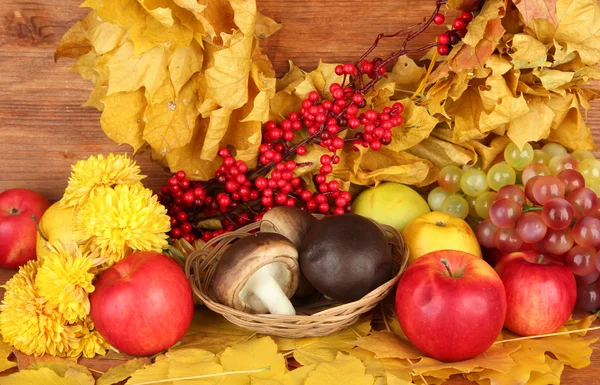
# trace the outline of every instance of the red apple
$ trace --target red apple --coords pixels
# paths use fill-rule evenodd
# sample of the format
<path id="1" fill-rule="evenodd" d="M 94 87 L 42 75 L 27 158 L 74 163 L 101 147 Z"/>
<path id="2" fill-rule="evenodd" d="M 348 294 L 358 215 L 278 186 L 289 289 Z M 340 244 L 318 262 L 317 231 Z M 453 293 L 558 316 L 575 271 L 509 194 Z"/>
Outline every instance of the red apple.
<path id="1" fill-rule="evenodd" d="M 399 282 L 396 295 L 396 308 L 398 319 L 402 329 L 410 341 L 420 350 L 428 356 L 444 361 L 458 361 L 474 357 L 486 351 L 494 342 L 502 330 L 506 311 L 506 298 L 503 284 L 493 268 L 480 258 L 465 252 L 450 250 L 442 250 L 429 253 L 421 257 L 408 267 Z"/>
<path id="2" fill-rule="evenodd" d="M 517 334 L 525 336 L 545 334 L 554 332 L 566 323 L 571 315 L 576 302 L 577 290 L 575 278 L 569 269 L 559 262 L 542 254 L 530 251 L 512 253 L 502 258 L 495 267 L 505 286 L 507 298 L 507 311 L 505 327 Z"/>
<path id="3" fill-rule="evenodd" d="M 49 201 L 37 192 L 26 189 L 11 189 L 0 193 L 0 267 L 11 269 L 15 269 L 31 260 L 36 258 L 36 250 L 37 228 L 35 221 L 31 218 L 34 216 L 39 220 L 50 205 Z"/>
<path id="4" fill-rule="evenodd" d="M 191 287 L 184 273 L 178 265 L 167 256 L 156 252 L 137 252 L 128 256 L 101 274 L 95 283 L 95 290 L 90 296 L 91 316 L 96 328 L 109 343 L 119 351 L 136 356 L 152 355 L 169 348 L 181 339 L 191 324 L 194 308 Z"/>

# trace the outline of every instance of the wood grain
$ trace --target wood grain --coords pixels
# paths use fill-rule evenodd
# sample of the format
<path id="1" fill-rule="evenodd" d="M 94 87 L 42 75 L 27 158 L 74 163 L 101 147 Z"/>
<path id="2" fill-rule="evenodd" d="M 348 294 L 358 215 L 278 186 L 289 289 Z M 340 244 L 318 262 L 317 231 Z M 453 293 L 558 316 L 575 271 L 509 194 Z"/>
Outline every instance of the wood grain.
<path id="1" fill-rule="evenodd" d="M 68 70 L 72 62 L 68 60 L 53 61 L 54 48 L 66 30 L 88 11 L 78 7 L 80 0 L 0 0 L 0 191 L 11 188 L 22 187 L 34 189 L 53 200 L 61 198 L 72 163 L 93 154 L 130 150 L 126 147 L 119 147 L 106 138 L 99 125 L 99 113 L 94 109 L 80 107 L 86 100 L 92 87 L 77 74 Z M 381 0 L 373 3 L 360 0 L 331 1 L 313 0 L 258 0 L 258 5 L 262 12 L 284 24 L 283 29 L 263 43 L 266 52 L 273 62 L 279 76 L 287 71 L 289 60 L 307 70 L 317 67 L 320 59 L 331 62 L 353 60 L 370 45 L 379 32 L 392 32 L 402 27 L 419 21 L 431 11 L 433 1 L 413 0 Z M 563 383 L 573 385 L 594 384 L 600 376 L 600 355 L 593 355 L 591 367 L 578 371 L 566 369 Z M 156 189 L 164 182 L 167 173 L 151 161 L 146 153 L 135 157 L 148 177 L 147 186 Z M 587 123 L 592 127 L 596 141 L 600 144 L 600 111 L 595 104 L 587 117 Z M 418 46 L 432 40 L 439 31 L 434 29 L 421 36 L 413 43 Z M 111 361 L 91 360 L 88 365 L 97 370 L 106 371 Z M 395 42 L 390 41 L 381 45 L 381 53 L 392 51 Z M 4 282 L 12 275 L 12 271 L 0 271 L 0 282 Z"/>

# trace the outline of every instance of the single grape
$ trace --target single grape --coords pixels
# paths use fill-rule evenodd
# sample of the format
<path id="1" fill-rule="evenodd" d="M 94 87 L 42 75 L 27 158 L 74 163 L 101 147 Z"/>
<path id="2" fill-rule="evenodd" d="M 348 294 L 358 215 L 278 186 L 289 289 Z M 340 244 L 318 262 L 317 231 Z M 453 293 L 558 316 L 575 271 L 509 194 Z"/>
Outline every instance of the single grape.
<path id="1" fill-rule="evenodd" d="M 587 177 L 584 177 L 586 187 L 590 188 L 595 194 L 600 196 L 600 177 L 598 178 L 593 177 L 589 176 L 585 176 Z"/>
<path id="2" fill-rule="evenodd" d="M 550 171 L 546 165 L 539 163 L 532 163 L 524 169 L 521 175 L 521 179 L 523 184 L 527 184 L 530 179 L 535 176 L 542 176 L 551 175 Z"/>
<path id="3" fill-rule="evenodd" d="M 515 227 L 517 221 L 522 212 L 522 206 L 516 202 L 510 199 L 506 198 L 494 201 L 490 207 L 489 212 L 490 219 L 497 227 L 502 228 L 511 228 Z"/>
<path id="4" fill-rule="evenodd" d="M 600 289 L 596 283 L 591 284 L 578 286 L 577 289 L 577 298 L 575 308 L 581 311 L 587 312 L 591 312 L 597 310 L 600 306 Z"/>
<path id="5" fill-rule="evenodd" d="M 533 194 L 533 186 L 534 188 L 536 182 L 542 177 L 540 176 L 534 176 L 529 179 L 525 186 L 525 188 L 524 193 L 529 202 L 530 202 L 535 205 L 539 204 L 535 199 L 535 198 Z"/>
<path id="6" fill-rule="evenodd" d="M 548 143 L 542 147 L 542 151 L 546 152 L 551 158 L 555 156 L 567 153 L 567 150 L 561 145 L 557 143 Z"/>
<path id="7" fill-rule="evenodd" d="M 452 194 L 445 192 L 441 187 L 437 187 L 432 189 L 427 197 L 427 201 L 432 211 L 440 211 L 443 202 L 447 196 Z"/>
<path id="8" fill-rule="evenodd" d="M 596 178 L 600 178 L 600 160 L 593 158 L 595 159 L 585 159 L 581 161 L 579 165 L 578 170 L 586 180 L 588 177 Z"/>
<path id="9" fill-rule="evenodd" d="M 585 181 L 582 175 L 578 171 L 569 169 L 561 171 L 558 175 L 558 177 L 565 185 L 565 190 L 567 194 L 576 189 L 581 187 L 585 187 Z"/>
<path id="10" fill-rule="evenodd" d="M 517 233 L 525 243 L 536 243 L 542 240 L 545 236 L 547 232 L 547 226 L 542 219 L 538 213 L 531 211 L 532 212 L 527 212 L 521 215 L 517 221 L 516 228 Z"/>
<path id="11" fill-rule="evenodd" d="M 533 162 L 534 155 L 534 151 L 530 143 L 526 143 L 521 151 L 517 145 L 512 142 L 506 146 L 504 153 L 504 158 L 507 164 L 517 170 L 522 170 L 526 167 Z"/>
<path id="12" fill-rule="evenodd" d="M 589 151 L 581 150 L 576 150 L 571 153 L 571 154 L 576 160 L 580 162 L 584 160 L 585 159 L 595 159 L 594 155 Z"/>
<path id="13" fill-rule="evenodd" d="M 569 169 L 576 170 L 578 165 L 578 161 L 570 154 L 561 154 L 553 157 L 549 162 L 548 167 L 552 175 L 558 175 L 561 171 Z"/>
<path id="14" fill-rule="evenodd" d="M 516 232 L 515 228 L 497 228 L 494 232 L 494 246 L 499 250 L 506 252 L 513 252 L 519 250 L 523 244 L 522 240 Z"/>
<path id="15" fill-rule="evenodd" d="M 480 218 L 480 217 L 476 210 L 476 201 L 478 197 L 466 196 L 465 197 L 465 198 L 469 206 L 469 216 L 475 218 Z"/>
<path id="16" fill-rule="evenodd" d="M 551 158 L 547 153 L 541 150 L 535 148 L 534 152 L 534 156 L 533 163 L 540 163 L 546 165 L 548 164 Z"/>
<path id="17" fill-rule="evenodd" d="M 438 184 L 444 191 L 453 193 L 461 190 L 460 181 L 463 173 L 461 169 L 456 166 L 451 165 L 445 167 L 440 170 L 438 177 Z"/>
<path id="18" fill-rule="evenodd" d="M 550 228 L 556 230 L 564 229 L 571 224 L 573 217 L 573 207 L 567 200 L 560 198 L 554 198 L 545 203 L 541 213 L 541 217 L 545 224 Z"/>
<path id="19" fill-rule="evenodd" d="M 491 205 L 496 199 L 497 193 L 488 191 L 476 197 L 475 204 L 475 210 L 478 216 L 485 219 L 489 218 L 489 210 Z"/>
<path id="20" fill-rule="evenodd" d="M 505 163 L 497 163 L 490 168 L 487 173 L 487 182 L 491 189 L 497 191 L 504 186 L 509 185 L 515 184 L 516 180 L 516 173 L 514 169 Z"/>
<path id="21" fill-rule="evenodd" d="M 445 198 L 441 207 L 441 211 L 445 213 L 462 219 L 466 218 L 469 212 L 468 202 L 461 196 L 456 194 L 452 194 Z"/>
<path id="22" fill-rule="evenodd" d="M 482 170 L 471 168 L 463 173 L 460 182 L 461 188 L 464 193 L 470 196 L 477 196 L 481 194 L 489 189 L 487 182 L 486 175 Z"/>
<path id="23" fill-rule="evenodd" d="M 565 260 L 566 265 L 573 273 L 577 275 L 584 276 L 592 273 L 597 271 L 596 266 L 596 252 L 594 248 L 587 248 L 577 245 L 570 249 L 567 253 Z"/>
<path id="24" fill-rule="evenodd" d="M 579 245 L 585 247 L 596 247 L 600 245 L 600 219 L 590 216 L 586 216 L 577 221 L 572 230 L 574 241 Z"/>
<path id="25" fill-rule="evenodd" d="M 565 185 L 558 177 L 554 176 L 543 176 L 538 178 L 534 185 L 532 190 L 533 196 L 537 202 L 541 205 L 543 205 L 551 199 L 556 198 L 564 198 L 565 194 Z"/>
<path id="26" fill-rule="evenodd" d="M 594 192 L 590 189 L 585 187 L 581 187 L 572 191 L 568 194 L 566 199 L 572 205 L 574 212 L 574 218 L 579 219 L 585 216 L 590 216 L 594 214 L 598 209 L 598 198 Z"/>
<path id="27" fill-rule="evenodd" d="M 556 255 L 560 255 L 565 253 L 572 248 L 574 243 L 573 236 L 570 229 L 566 228 L 567 229 L 558 230 L 548 229 L 546 235 L 542 241 L 542 247 L 550 253 Z"/>
<path id="28" fill-rule="evenodd" d="M 574 275 L 577 285 L 585 285 L 593 283 L 597 281 L 600 276 L 600 271 L 596 270 L 593 271 L 593 272 L 586 275 Z"/>
<path id="29" fill-rule="evenodd" d="M 496 200 L 508 198 L 520 204 L 524 204 L 526 201 L 525 193 L 522 189 L 515 185 L 508 185 L 499 189 L 496 196 Z"/>
<path id="30" fill-rule="evenodd" d="M 477 238 L 480 245 L 486 248 L 495 248 L 494 237 L 494 233 L 497 227 L 488 219 L 484 219 L 479 225 L 476 232 Z"/>

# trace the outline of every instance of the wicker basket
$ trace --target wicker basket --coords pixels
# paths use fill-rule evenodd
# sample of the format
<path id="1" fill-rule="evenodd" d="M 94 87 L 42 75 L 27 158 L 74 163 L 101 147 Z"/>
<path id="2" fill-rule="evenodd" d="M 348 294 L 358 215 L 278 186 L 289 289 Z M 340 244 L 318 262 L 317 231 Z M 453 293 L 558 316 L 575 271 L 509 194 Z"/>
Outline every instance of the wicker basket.
<path id="1" fill-rule="evenodd" d="M 234 324 L 261 334 L 291 338 L 315 337 L 327 335 L 348 327 L 356 322 L 361 315 L 369 311 L 388 295 L 398 281 L 407 264 L 408 258 L 408 250 L 400 234 L 392 227 L 385 225 L 379 225 L 386 234 L 394 260 L 394 277 L 359 300 L 349 303 L 342 304 L 337 302 L 324 300 L 307 306 L 296 307 L 297 316 L 290 316 L 263 314 L 249 314 L 218 303 L 211 287 L 211 282 L 221 255 L 230 244 L 236 240 L 254 234 L 260 227 L 260 223 L 253 223 L 230 233 L 226 233 L 214 238 L 203 247 L 190 253 L 186 261 L 185 270 L 195 295 L 210 309 L 220 314 Z"/>

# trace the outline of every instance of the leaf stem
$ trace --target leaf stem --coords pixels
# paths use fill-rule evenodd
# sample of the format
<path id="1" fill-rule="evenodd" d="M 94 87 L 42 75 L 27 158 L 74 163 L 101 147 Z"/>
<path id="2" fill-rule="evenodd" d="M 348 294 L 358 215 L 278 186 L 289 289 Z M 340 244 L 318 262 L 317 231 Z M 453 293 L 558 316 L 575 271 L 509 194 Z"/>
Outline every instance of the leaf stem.
<path id="1" fill-rule="evenodd" d="M 199 379 L 223 376 L 227 375 L 244 374 L 248 374 L 259 373 L 271 370 L 271 366 L 267 366 L 259 369 L 238 371 L 223 372 L 219 373 L 210 374 L 194 376 L 176 378 L 160 380 L 150 381 L 138 383 L 130 384 L 131 385 L 151 385 L 161 383 Z"/>
<path id="2" fill-rule="evenodd" d="M 528 336 L 509 339 L 494 342 L 494 344 L 500 344 L 502 343 L 518 341 L 532 339 L 562 335 L 570 334 L 575 333 L 582 332 L 586 332 L 600 329 L 600 325 L 595 327 L 591 327 L 591 328 L 572 330 L 563 332 L 552 333 L 532 336 Z"/>

